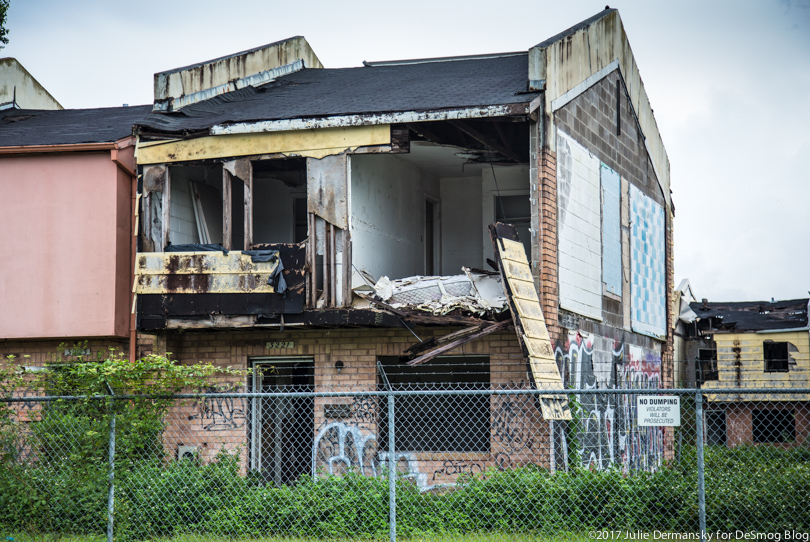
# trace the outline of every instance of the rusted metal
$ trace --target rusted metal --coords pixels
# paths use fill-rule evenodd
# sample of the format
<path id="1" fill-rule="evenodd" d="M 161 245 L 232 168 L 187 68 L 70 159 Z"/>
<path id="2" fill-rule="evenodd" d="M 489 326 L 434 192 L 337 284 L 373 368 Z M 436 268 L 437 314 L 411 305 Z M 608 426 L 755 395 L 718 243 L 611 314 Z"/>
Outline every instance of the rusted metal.
<path id="1" fill-rule="evenodd" d="M 170 252 L 168 253 L 141 253 L 137 255 L 136 272 L 136 293 L 141 294 L 212 293 L 274 293 L 274 288 L 268 281 L 278 265 L 277 261 L 253 263 L 250 256 L 236 252 L 231 252 L 227 255 L 217 252 L 195 253 Z"/>
<path id="2" fill-rule="evenodd" d="M 307 177 L 307 203 L 308 211 L 316 214 L 328 222 L 342 229 L 348 229 L 348 196 L 347 157 L 346 153 L 333 156 L 328 156 L 321 159 L 308 158 L 306 163 Z"/>

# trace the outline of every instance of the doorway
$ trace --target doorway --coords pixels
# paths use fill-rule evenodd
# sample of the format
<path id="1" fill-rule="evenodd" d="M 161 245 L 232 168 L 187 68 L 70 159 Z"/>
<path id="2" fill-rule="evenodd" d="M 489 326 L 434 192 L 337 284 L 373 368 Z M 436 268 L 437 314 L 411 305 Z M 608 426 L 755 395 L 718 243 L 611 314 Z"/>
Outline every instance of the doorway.
<path id="1" fill-rule="evenodd" d="M 250 465 L 253 471 L 259 474 L 264 481 L 282 485 L 294 483 L 304 474 L 311 473 L 311 456 L 314 443 L 314 398 L 310 396 L 292 396 L 252 398 Z M 264 393 L 301 393 L 314 391 L 314 364 L 312 359 L 292 358 L 261 358 L 253 361 L 252 391 Z"/>

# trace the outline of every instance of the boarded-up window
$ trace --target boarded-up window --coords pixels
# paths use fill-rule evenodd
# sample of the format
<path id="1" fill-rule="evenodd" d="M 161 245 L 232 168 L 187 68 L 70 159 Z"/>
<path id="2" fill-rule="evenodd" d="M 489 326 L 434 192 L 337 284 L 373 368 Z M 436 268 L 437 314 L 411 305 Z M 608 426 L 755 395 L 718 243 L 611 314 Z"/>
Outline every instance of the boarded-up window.
<path id="1" fill-rule="evenodd" d="M 635 332 L 663 338 L 666 334 L 665 280 L 665 229 L 663 208 L 631 184 L 630 195 L 632 232 L 631 247 L 631 274 L 632 278 L 631 295 L 632 327 Z"/>
<path id="2" fill-rule="evenodd" d="M 620 205 L 621 182 L 619 174 L 604 164 L 601 164 L 600 175 L 602 194 L 602 263 L 603 267 L 602 274 L 605 291 L 618 296 L 622 296 L 622 275 Z"/>
<path id="3" fill-rule="evenodd" d="M 559 249 L 559 285 L 560 307 L 601 321 L 602 297 L 602 268 L 600 184 L 600 162 L 589 151 L 558 129 L 557 134 L 558 223 Z"/>

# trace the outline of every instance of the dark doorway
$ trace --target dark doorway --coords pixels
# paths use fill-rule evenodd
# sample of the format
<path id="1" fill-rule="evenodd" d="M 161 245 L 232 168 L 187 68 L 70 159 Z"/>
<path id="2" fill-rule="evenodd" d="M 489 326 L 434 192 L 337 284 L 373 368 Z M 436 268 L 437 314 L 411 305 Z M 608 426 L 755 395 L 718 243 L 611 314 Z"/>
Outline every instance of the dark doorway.
<path id="1" fill-rule="evenodd" d="M 314 443 L 314 399 L 310 397 L 284 396 L 253 399 L 251 434 L 251 467 L 255 472 L 259 472 L 264 480 L 278 485 L 294 483 L 303 475 L 311 472 L 311 456 Z M 252 389 L 257 392 L 271 393 L 276 392 L 311 392 L 314 388 L 314 367 L 312 359 L 260 359 L 253 362 L 254 375 L 252 381 Z"/>

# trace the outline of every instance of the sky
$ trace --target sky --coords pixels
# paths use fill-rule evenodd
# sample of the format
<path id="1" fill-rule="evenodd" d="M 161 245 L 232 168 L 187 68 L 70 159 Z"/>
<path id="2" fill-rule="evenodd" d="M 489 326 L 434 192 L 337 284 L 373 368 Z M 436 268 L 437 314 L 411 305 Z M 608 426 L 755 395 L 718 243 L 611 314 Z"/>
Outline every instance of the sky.
<path id="1" fill-rule="evenodd" d="M 719 301 L 807 298 L 810 287 L 810 169 L 802 164 L 810 159 L 810 0 L 681 1 L 623 0 L 609 5 L 619 10 L 669 157 L 675 217 L 675 284 L 688 277 L 696 297 Z M 363 61 L 523 51 L 604 9 L 606 0 L 530 1 L 517 0 L 481 1 L 412 0 L 407 3 L 375 1 L 334 1 L 281 2 L 266 0 L 144 0 L 116 3 L 105 0 L 11 0 L 7 23 L 10 41 L 0 55 L 15 57 L 66 109 L 147 104 L 153 101 L 153 74 L 259 46 L 297 35 L 305 36 L 324 65 L 329 68 L 359 66 Z"/>

